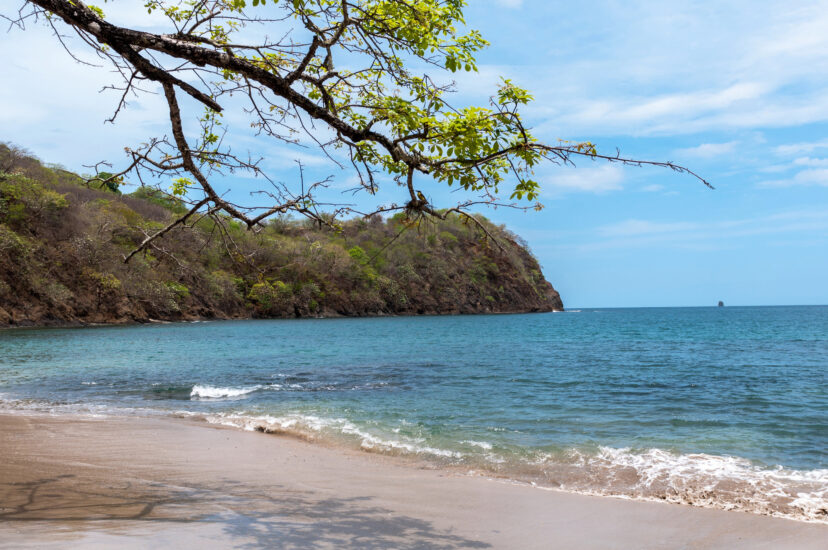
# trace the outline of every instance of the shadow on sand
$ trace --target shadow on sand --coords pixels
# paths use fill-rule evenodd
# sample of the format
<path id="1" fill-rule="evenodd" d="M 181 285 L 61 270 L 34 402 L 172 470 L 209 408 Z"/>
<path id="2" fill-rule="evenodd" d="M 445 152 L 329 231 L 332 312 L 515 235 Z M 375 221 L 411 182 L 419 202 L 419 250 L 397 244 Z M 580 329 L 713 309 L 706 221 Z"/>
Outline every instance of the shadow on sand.
<path id="1" fill-rule="evenodd" d="M 236 548 L 340 548 L 383 549 L 391 548 L 448 550 L 462 548 L 490 548 L 491 544 L 462 537 L 418 518 L 403 515 L 373 504 L 373 497 L 325 498 L 312 491 L 289 491 L 280 486 L 269 485 L 265 488 L 254 488 L 230 479 L 222 479 L 208 486 L 130 481 L 106 484 L 92 483 L 71 474 L 29 481 L 0 484 L 0 524 L 8 522 L 49 522 L 53 527 L 66 526 L 75 531 L 105 531 L 128 534 L 130 528 L 140 523 L 145 528 L 155 525 L 168 531 L 178 523 L 194 524 L 198 522 L 219 527 L 229 546 Z"/>

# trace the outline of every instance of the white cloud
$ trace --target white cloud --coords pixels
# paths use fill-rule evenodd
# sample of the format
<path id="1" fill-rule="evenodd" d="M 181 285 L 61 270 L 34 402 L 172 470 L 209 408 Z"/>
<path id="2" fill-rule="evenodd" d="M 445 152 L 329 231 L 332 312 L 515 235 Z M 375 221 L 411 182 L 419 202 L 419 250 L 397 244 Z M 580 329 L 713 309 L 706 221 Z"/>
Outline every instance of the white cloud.
<path id="1" fill-rule="evenodd" d="M 730 141 L 732 142 L 720 143 L 705 143 L 695 147 L 680 149 L 676 151 L 676 154 L 681 156 L 707 159 L 712 158 L 726 154 L 731 153 L 739 143 L 738 141 Z"/>
<path id="2" fill-rule="evenodd" d="M 770 165 L 763 167 L 758 168 L 757 171 L 761 173 L 779 173 L 784 172 L 790 169 L 790 165 L 774 164 L 775 165 Z"/>
<path id="3" fill-rule="evenodd" d="M 91 164 L 105 159 L 115 163 L 124 161 L 123 147 L 136 145 L 152 136 L 163 135 L 170 128 L 165 115 L 165 103 L 162 95 L 146 93 L 139 98 L 128 97 L 129 107 L 121 112 L 115 124 L 104 123 L 113 115 L 120 96 L 120 91 L 102 90 L 120 79 L 105 62 L 88 53 L 92 50 L 83 44 L 76 49 L 82 59 L 100 65 L 92 67 L 76 63 L 62 48 L 47 26 L 31 23 L 24 31 L 14 28 L 0 38 L 0 58 L 16 60 L 14 70 L 4 74 L 15 85 L 4 85 L 0 87 L 0 135 L 30 150 L 48 161 L 62 164 L 71 169 L 84 171 L 83 164 Z M 79 39 L 66 36 L 66 43 L 78 45 Z M 156 87 L 144 84 L 145 88 L 152 89 Z"/>
<path id="4" fill-rule="evenodd" d="M 557 37 L 548 65 L 523 66 L 523 78 L 515 78 L 536 92 L 540 107 L 536 114 L 546 120 L 538 125 L 540 135 L 547 139 L 574 133 L 596 135 L 678 135 L 711 130 L 785 127 L 828 121 L 828 82 L 822 77 L 828 70 L 828 0 L 817 0 L 790 6 L 781 12 L 773 1 L 738 1 L 724 3 L 714 1 L 619 4 L 597 1 L 586 14 L 577 14 L 574 7 L 538 14 L 538 18 L 559 19 L 567 24 L 553 22 L 549 34 Z"/>
<path id="5" fill-rule="evenodd" d="M 651 184 L 644 186 L 641 190 L 641 191 L 646 192 L 658 192 L 664 190 L 665 188 L 663 185 L 659 184 Z"/>
<path id="6" fill-rule="evenodd" d="M 606 164 L 593 167 L 562 167 L 550 169 L 544 177 L 539 178 L 543 195 L 552 197 L 564 192 L 578 192 L 603 193 L 622 189 L 622 183 L 624 179 L 624 171 L 620 165 L 610 164 Z"/>
<path id="7" fill-rule="evenodd" d="M 788 156 L 790 155 L 807 154 L 822 149 L 828 149 L 828 140 L 821 140 L 823 141 L 809 142 L 805 142 L 782 145 L 775 148 L 775 152 L 780 155 Z"/>
<path id="8" fill-rule="evenodd" d="M 583 251 L 619 248 L 663 246 L 681 248 L 720 248 L 734 245 L 726 241 L 758 236 L 796 233 L 821 234 L 828 230 L 828 208 L 797 209 L 763 216 L 730 220 L 669 222 L 633 219 L 595 228 L 593 233 L 598 239 L 571 246 Z"/>
<path id="9" fill-rule="evenodd" d="M 271 145 L 265 149 L 267 151 L 265 160 L 269 165 L 278 166 L 292 166 L 295 162 L 299 162 L 305 167 L 314 167 L 318 168 L 325 167 L 332 169 L 337 168 L 335 164 L 332 160 L 321 153 L 317 154 L 318 148 L 309 149 L 296 146 L 291 147 L 279 145 Z"/>
<path id="10" fill-rule="evenodd" d="M 545 142 L 573 136 L 646 135 L 680 135 L 708 131 L 778 128 L 828 121 L 828 81 L 819 76 L 828 72 L 828 32 L 828 0 L 821 0 L 780 12 L 772 2 L 729 2 L 701 1 L 690 4 L 643 2 L 631 5 L 597 1 L 586 14 L 569 4 L 552 7 L 539 1 L 531 5 L 535 19 L 521 23 L 529 34 L 509 39 L 488 31 L 493 42 L 491 63 L 482 63 L 478 74 L 455 74 L 459 93 L 453 100 L 485 102 L 502 75 L 531 90 L 537 100 L 525 110 L 536 135 Z M 507 28 L 515 30 L 517 23 L 512 15 Z M 535 33 L 538 25 L 548 25 L 546 32 Z M 517 41 L 524 45 L 522 52 L 514 46 Z M 485 16 L 499 17 L 490 9 Z M 507 52 L 508 57 L 498 57 L 498 52 Z M 557 37 L 552 45 L 547 37 Z"/>
<path id="11" fill-rule="evenodd" d="M 548 99 L 539 94 L 539 99 L 544 102 L 559 105 L 553 117 L 537 126 L 537 133 L 544 136 L 563 131 L 608 135 L 616 134 L 637 135 L 679 135 L 727 129 L 754 129 L 787 127 L 828 121 L 828 87 L 796 95 L 785 95 L 779 88 L 760 83 L 747 83 L 715 89 L 707 89 L 675 94 L 619 96 L 604 98 L 572 100 L 568 98 Z"/>
<path id="12" fill-rule="evenodd" d="M 741 102 L 758 98 L 768 92 L 767 86 L 753 82 L 747 82 L 729 86 L 723 89 L 705 90 L 686 93 L 664 95 L 637 104 L 631 105 L 616 112 L 614 116 L 620 119 L 635 122 L 652 120 L 667 116 L 682 116 L 686 113 L 694 113 L 731 108 Z"/>
<path id="13" fill-rule="evenodd" d="M 599 235 L 606 237 L 623 237 L 669 233 L 692 230 L 698 227 L 697 223 L 681 222 L 668 223 L 660 222 L 654 222 L 643 220 L 632 219 L 610 225 L 600 227 L 596 230 Z"/>
<path id="14" fill-rule="evenodd" d="M 828 168 L 820 168 L 818 169 L 807 169 L 799 172 L 789 178 L 764 181 L 758 184 L 762 187 L 781 187 L 804 186 L 828 186 Z"/>
<path id="15" fill-rule="evenodd" d="M 819 158 L 805 157 L 801 157 L 794 160 L 793 164 L 799 166 L 809 166 L 813 167 L 828 166 L 828 158 Z"/>

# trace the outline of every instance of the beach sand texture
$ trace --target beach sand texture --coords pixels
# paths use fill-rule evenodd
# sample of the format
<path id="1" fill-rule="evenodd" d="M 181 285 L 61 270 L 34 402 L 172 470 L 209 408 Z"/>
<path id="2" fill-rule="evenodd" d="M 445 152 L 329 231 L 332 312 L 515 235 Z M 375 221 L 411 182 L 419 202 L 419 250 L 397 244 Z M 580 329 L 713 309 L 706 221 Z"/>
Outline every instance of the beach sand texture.
<path id="1" fill-rule="evenodd" d="M 719 510 L 562 493 L 440 470 L 385 456 L 332 448 L 287 437 L 259 434 L 169 418 L 102 418 L 0 415 L 0 548 L 292 548 L 441 549 L 470 548 L 539 549 L 673 548 L 828 549 L 828 526 Z"/>

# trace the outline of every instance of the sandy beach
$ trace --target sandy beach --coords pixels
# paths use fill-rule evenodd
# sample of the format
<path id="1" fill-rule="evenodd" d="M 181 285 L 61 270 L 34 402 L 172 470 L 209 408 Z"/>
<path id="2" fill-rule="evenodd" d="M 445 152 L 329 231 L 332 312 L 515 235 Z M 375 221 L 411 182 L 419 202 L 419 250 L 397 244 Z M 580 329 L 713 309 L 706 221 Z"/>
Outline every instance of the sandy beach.
<path id="1" fill-rule="evenodd" d="M 428 468 L 390 457 L 333 448 L 287 437 L 240 431 L 181 419 L 161 418 L 103 418 L 4 415 L 0 417 L 0 547 L 5 548 L 328 548 L 587 548 L 739 548 L 752 549 L 825 548 L 828 526 L 767 517 L 686 506 L 570 494 Z"/>

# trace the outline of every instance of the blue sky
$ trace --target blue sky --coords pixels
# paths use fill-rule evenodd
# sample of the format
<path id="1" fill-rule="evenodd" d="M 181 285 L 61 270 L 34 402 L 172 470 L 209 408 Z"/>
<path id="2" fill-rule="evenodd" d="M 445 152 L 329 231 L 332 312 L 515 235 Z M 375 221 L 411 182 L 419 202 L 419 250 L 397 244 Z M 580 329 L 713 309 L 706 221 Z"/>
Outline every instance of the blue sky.
<path id="1" fill-rule="evenodd" d="M 625 167 L 586 161 L 574 168 L 544 167 L 536 173 L 543 186 L 543 212 L 485 211 L 486 216 L 507 226 L 526 239 L 568 307 L 713 305 L 720 299 L 729 304 L 828 304 L 828 21 L 828 2 L 633 2 L 593 2 L 585 4 L 536 0 L 472 0 L 466 14 L 469 27 L 480 29 L 493 45 L 480 56 L 480 73 L 457 76 L 457 103 L 484 103 L 502 75 L 531 90 L 537 99 L 525 115 L 541 140 L 591 140 L 610 153 L 618 147 L 625 156 L 681 162 L 703 175 L 717 186 L 714 192 L 688 177 L 658 169 Z M 0 35 L 3 80 L 16 84 L 0 86 L 0 138 L 24 146 L 42 158 L 78 170 L 101 159 L 123 160 L 123 147 L 167 130 L 159 97 L 147 96 L 132 104 L 116 126 L 104 124 L 118 96 L 98 91 L 113 78 L 108 71 L 75 65 L 43 27 Z M 297 150 L 259 142 L 242 132 L 234 142 L 237 148 L 250 147 L 267 156 L 271 169 L 286 183 L 297 179 L 293 158 L 301 157 L 314 175 L 336 174 L 335 194 L 347 187 L 348 175 L 334 171 L 313 149 Z M 142 1 L 107 3 L 114 18 L 138 17 Z M 427 189 L 436 203 L 457 199 L 441 189 Z M 224 183 L 241 193 L 255 183 L 236 179 Z M 402 200 L 391 188 L 379 196 L 381 201 Z M 227 117 L 229 126 L 245 127 L 242 118 Z"/>

